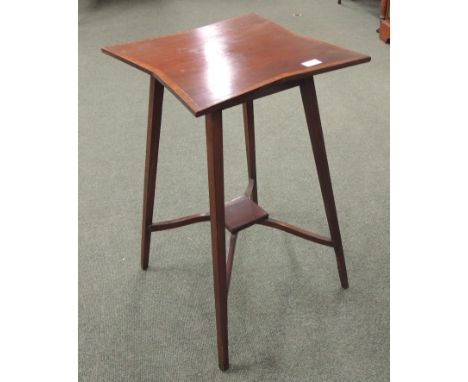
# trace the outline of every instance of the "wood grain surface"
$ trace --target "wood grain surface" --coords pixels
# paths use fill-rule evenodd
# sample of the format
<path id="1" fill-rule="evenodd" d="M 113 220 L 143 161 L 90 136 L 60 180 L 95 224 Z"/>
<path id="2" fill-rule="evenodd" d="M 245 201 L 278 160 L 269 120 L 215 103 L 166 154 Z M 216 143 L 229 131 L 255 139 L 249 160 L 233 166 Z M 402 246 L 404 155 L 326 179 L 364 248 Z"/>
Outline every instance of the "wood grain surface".
<path id="1" fill-rule="evenodd" d="M 177 97 L 182 101 L 196 117 L 211 111 L 219 110 L 290 87 L 287 83 L 316 74 L 370 61 L 370 57 L 317 40 L 296 34 L 258 15 L 251 13 L 187 31 L 103 48 L 103 52 L 108 54 L 154 76 Z M 305 66 L 301 64 L 311 60 L 318 60 L 314 66 Z"/>

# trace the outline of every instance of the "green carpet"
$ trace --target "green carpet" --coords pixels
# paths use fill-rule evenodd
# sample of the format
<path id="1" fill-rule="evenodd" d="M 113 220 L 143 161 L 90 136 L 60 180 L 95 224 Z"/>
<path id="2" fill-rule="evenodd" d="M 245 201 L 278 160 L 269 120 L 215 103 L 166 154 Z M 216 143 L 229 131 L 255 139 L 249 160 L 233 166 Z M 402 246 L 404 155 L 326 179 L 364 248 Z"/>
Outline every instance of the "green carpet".
<path id="1" fill-rule="evenodd" d="M 162 0 L 107 2 L 96 7 L 80 6 L 79 40 L 79 380 L 100 382 L 133 381 L 389 381 L 389 47 L 377 38 L 379 1 L 344 1 L 340 7 L 335 0 L 247 1 L 202 1 Z M 239 235 L 229 298 L 230 371 L 221 374 L 217 365 L 209 222 L 153 234 L 150 268 L 145 272 L 139 269 L 140 233 L 149 76 L 99 52 L 104 45 L 184 30 L 253 11 L 292 30 L 373 56 L 370 63 L 315 77 L 329 160 L 351 287 L 344 292 L 340 287 L 333 250 L 266 227 L 254 226 Z M 254 101 L 255 111 L 259 202 L 272 216 L 326 235 L 328 231 L 298 88 Z M 155 221 L 208 210 L 207 171 L 203 117 L 196 119 L 169 92 L 165 93 L 156 196 Z M 225 169 L 226 201 L 244 192 L 247 177 L 241 106 L 224 111 Z"/>

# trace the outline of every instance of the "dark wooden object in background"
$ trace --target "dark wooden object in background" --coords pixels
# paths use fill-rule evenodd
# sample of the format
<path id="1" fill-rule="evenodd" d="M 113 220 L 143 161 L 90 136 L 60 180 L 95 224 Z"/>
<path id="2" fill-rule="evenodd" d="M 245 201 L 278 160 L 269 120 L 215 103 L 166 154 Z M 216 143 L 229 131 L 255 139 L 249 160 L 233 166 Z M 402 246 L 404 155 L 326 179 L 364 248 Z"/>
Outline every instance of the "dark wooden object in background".
<path id="1" fill-rule="evenodd" d="M 380 17 L 379 36 L 381 40 L 385 42 L 389 42 L 390 40 L 390 0 L 381 0 L 380 9 Z"/>
<path id="2" fill-rule="evenodd" d="M 210 220 L 211 224 L 212 257 L 219 369 L 225 370 L 229 367 L 228 344 L 228 322 L 227 301 L 237 237 L 240 231 L 254 224 L 259 224 L 281 230 L 313 242 L 334 248 L 342 287 L 348 288 L 347 274 L 320 118 L 313 76 L 317 74 L 370 61 L 370 57 L 317 40 L 295 34 L 255 14 L 248 14 L 184 32 L 102 48 L 106 53 L 150 74 L 150 94 L 145 172 L 141 259 L 141 267 L 146 270 L 149 263 L 150 233 Z M 254 114 L 253 100 L 296 86 L 300 87 L 311 142 L 331 237 L 326 237 L 272 218 L 258 204 L 255 149 Z M 200 213 L 161 222 L 153 223 L 153 213 L 164 86 L 170 91 L 196 116 L 205 115 L 210 209 L 209 213 Z M 248 185 L 244 195 L 224 203 L 224 188 L 222 110 L 239 104 L 243 105 L 243 114 L 247 161 Z M 231 233 L 227 256 L 226 251 L 225 228 Z M 303 65 L 311 60 L 312 65 Z"/>

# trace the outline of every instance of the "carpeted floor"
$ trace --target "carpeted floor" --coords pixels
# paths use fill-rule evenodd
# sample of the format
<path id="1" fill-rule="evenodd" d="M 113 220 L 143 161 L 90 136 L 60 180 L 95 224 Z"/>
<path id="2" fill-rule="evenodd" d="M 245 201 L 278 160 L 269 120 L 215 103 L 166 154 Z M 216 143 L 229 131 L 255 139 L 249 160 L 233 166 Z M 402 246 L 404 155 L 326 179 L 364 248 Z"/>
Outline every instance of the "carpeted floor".
<path id="1" fill-rule="evenodd" d="M 340 7 L 335 0 L 245 1 L 193 0 L 105 2 L 96 7 L 80 6 L 79 31 L 79 381 L 337 381 L 376 382 L 389 380 L 389 47 L 377 38 L 379 1 L 344 0 Z M 229 299 L 230 371 L 221 374 L 217 366 L 209 223 L 202 223 L 153 235 L 150 267 L 146 273 L 139 268 L 140 232 L 149 76 L 101 53 L 100 46 L 184 30 L 253 11 L 294 31 L 372 55 L 371 63 L 317 76 L 316 83 L 351 286 L 347 291 L 341 290 L 333 250 L 266 227 L 255 226 L 239 234 Z M 273 216 L 326 235 L 328 231 L 298 88 L 255 101 L 258 182 L 260 204 Z M 165 96 L 156 196 L 155 219 L 165 219 L 208 210 L 204 118 L 195 119 L 168 91 Z M 235 107 L 224 112 L 226 201 L 243 192 L 246 185 L 246 166 L 241 107 Z"/>

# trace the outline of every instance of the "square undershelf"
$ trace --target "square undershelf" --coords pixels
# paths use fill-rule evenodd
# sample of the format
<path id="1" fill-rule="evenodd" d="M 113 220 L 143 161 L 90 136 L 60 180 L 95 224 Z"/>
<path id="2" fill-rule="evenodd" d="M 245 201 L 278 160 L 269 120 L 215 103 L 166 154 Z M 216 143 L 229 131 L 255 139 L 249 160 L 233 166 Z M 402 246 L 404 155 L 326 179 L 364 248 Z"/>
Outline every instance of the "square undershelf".
<path id="1" fill-rule="evenodd" d="M 230 201 L 225 204 L 225 226 L 231 233 L 235 233 L 256 223 L 268 218 L 268 213 L 251 200 L 245 196 L 240 196 Z"/>

